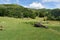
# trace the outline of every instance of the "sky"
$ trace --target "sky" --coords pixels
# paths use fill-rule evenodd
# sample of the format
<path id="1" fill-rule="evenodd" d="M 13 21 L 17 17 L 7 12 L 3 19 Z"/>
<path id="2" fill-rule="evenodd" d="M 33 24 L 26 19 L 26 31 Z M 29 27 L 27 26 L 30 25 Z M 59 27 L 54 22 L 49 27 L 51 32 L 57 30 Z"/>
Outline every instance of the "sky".
<path id="1" fill-rule="evenodd" d="M 28 8 L 33 8 L 37 9 L 46 8 L 51 9 L 56 8 L 60 8 L 60 0 L 0 0 L 0 4 L 16 4 L 21 5 Z"/>

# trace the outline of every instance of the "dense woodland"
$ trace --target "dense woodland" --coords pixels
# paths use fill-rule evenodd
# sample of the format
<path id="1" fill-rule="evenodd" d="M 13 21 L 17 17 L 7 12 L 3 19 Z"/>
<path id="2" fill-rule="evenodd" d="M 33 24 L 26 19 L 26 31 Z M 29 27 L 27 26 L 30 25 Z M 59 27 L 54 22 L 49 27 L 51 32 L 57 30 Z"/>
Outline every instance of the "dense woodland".
<path id="1" fill-rule="evenodd" d="M 0 4 L 0 16 L 6 17 L 5 16 L 17 18 L 30 18 L 35 19 L 37 17 L 41 17 L 39 18 L 43 17 L 47 17 L 47 20 L 59 20 L 60 22 L 60 9 L 56 8 L 57 9 L 44 9 L 46 8 L 41 9 L 37 9 L 25 8 L 22 6 L 15 4 Z"/>

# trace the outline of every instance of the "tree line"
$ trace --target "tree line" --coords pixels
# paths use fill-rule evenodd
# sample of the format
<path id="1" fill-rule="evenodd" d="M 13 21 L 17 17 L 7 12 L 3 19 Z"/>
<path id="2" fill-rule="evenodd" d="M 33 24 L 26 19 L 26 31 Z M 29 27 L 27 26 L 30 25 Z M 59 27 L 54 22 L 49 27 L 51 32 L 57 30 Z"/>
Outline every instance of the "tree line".
<path id="1" fill-rule="evenodd" d="M 60 9 L 44 9 L 46 8 L 42 9 L 35 9 L 25 8 L 22 6 L 15 4 L 0 4 L 0 16 L 5 16 L 18 18 L 30 18 L 35 19 L 37 17 L 47 17 L 48 20 L 60 20 Z"/>

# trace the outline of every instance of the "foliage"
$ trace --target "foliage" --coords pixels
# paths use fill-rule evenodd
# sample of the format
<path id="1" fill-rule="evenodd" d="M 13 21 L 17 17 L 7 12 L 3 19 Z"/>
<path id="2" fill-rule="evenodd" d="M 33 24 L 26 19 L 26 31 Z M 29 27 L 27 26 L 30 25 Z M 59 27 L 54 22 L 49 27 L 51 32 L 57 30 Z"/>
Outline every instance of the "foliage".
<path id="1" fill-rule="evenodd" d="M 47 17 L 48 20 L 60 20 L 60 9 L 44 9 L 46 8 L 42 9 L 33 9 L 25 8 L 22 6 L 15 4 L 0 4 L 0 16 L 5 16 L 18 18 L 30 18 L 35 19 L 37 17 Z"/>
<path id="2" fill-rule="evenodd" d="M 50 11 L 48 15 L 48 19 L 53 20 L 60 20 L 60 9 L 54 9 Z"/>

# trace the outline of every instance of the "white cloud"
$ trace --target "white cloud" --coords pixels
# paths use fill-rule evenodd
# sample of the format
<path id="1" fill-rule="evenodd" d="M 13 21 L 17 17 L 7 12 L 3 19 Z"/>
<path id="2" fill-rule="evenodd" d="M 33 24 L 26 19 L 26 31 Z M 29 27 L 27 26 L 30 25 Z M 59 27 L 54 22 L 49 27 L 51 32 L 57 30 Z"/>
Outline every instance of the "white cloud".
<path id="1" fill-rule="evenodd" d="M 45 8 L 44 7 L 41 3 L 34 2 L 30 4 L 28 5 L 30 6 L 23 6 L 25 7 L 37 9 Z"/>
<path id="2" fill-rule="evenodd" d="M 60 2 L 60 0 L 42 0 L 42 2 Z"/>
<path id="3" fill-rule="evenodd" d="M 54 6 L 51 8 L 60 8 L 60 0 L 42 0 L 43 3 L 53 2 L 48 4 L 50 5 L 51 3 L 51 6 Z M 48 7 L 50 7 L 49 5 Z"/>

